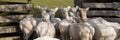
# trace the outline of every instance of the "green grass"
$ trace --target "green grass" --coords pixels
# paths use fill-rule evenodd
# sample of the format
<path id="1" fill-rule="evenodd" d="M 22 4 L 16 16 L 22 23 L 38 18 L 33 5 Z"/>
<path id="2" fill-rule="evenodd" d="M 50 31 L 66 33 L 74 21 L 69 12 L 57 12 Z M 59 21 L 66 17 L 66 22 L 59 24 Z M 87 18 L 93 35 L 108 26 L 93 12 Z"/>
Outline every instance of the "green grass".
<path id="1" fill-rule="evenodd" d="M 34 3 L 35 8 L 37 4 L 38 5 L 43 6 L 41 7 L 47 6 L 51 8 L 60 7 L 73 6 L 73 0 L 32 0 L 32 3 Z M 2 0 L 4 1 L 8 1 L 21 2 L 27 2 L 27 0 Z"/>
<path id="2" fill-rule="evenodd" d="M 34 5 L 35 8 L 37 5 L 44 7 L 44 6 L 48 6 L 50 8 L 60 7 L 73 6 L 73 1 L 75 0 L 32 0 L 32 2 Z M 0 0 L 0 1 L 4 1 L 17 2 L 27 2 L 27 0 Z M 34 12 L 33 12 L 36 17 L 40 17 L 38 16 L 40 15 L 35 9 Z"/>
<path id="3" fill-rule="evenodd" d="M 36 4 L 34 5 L 38 5 L 39 3 L 40 6 L 44 6 L 48 5 L 48 7 L 53 7 L 51 8 L 55 7 L 58 7 L 63 6 L 61 7 L 65 6 L 64 7 L 69 5 L 72 6 L 73 4 L 73 0 L 36 0 L 32 2 Z"/>

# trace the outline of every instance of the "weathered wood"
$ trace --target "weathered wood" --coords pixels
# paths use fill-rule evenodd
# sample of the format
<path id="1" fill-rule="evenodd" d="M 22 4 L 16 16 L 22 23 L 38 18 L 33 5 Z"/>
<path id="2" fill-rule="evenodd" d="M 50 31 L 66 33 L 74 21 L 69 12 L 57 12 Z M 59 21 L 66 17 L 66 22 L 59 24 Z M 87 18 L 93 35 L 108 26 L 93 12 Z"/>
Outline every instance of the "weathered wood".
<path id="1" fill-rule="evenodd" d="M 0 38 L 0 40 L 20 40 L 20 37 L 18 36 L 14 36 L 12 37 L 8 37 Z M 7 33 L 6 35 L 8 35 Z M 10 34 L 9 33 L 9 35 L 10 35 Z"/>
<path id="2" fill-rule="evenodd" d="M 14 2 L 4 1 L 0 1 L 0 5 L 3 4 L 28 4 L 24 2 Z"/>
<path id="3" fill-rule="evenodd" d="M 17 32 L 15 26 L 0 26 L 0 33 L 8 33 Z"/>
<path id="4" fill-rule="evenodd" d="M 0 16 L 12 15 L 25 15 L 30 13 L 26 13 L 16 12 L 0 12 Z"/>
<path id="5" fill-rule="evenodd" d="M 120 0 L 84 0 L 84 2 L 120 2 Z"/>
<path id="6" fill-rule="evenodd" d="M 28 15 L 10 15 L 8 16 L 0 16 L 0 23 L 5 22 L 18 22 L 22 19 Z"/>
<path id="7" fill-rule="evenodd" d="M 84 7 L 95 8 L 120 8 L 120 4 L 119 6 L 120 3 L 114 2 L 116 3 L 82 3 L 83 8 Z"/>
<path id="8" fill-rule="evenodd" d="M 7 2 L 11 3 L 15 2 L 13 3 L 27 3 L 28 0 L 0 0 L 0 2 L 8 3 Z"/>
<path id="9" fill-rule="evenodd" d="M 13 15 L 33 15 L 34 14 L 33 11 L 22 11 L 18 12 L 0 12 L 0 16 L 4 16 Z"/>
<path id="10" fill-rule="evenodd" d="M 11 5 L 5 4 L 7 5 L 0 5 L 0 12 L 3 11 L 8 11 L 6 12 L 11 11 L 21 11 L 32 10 L 33 9 L 33 5 L 31 4 L 9 4 Z"/>
<path id="11" fill-rule="evenodd" d="M 88 11 L 87 15 L 92 16 L 115 16 L 120 15 L 120 11 L 108 10 L 92 10 Z"/>
<path id="12" fill-rule="evenodd" d="M 0 26 L 19 26 L 19 22 L 2 22 L 4 23 L 0 23 Z"/>

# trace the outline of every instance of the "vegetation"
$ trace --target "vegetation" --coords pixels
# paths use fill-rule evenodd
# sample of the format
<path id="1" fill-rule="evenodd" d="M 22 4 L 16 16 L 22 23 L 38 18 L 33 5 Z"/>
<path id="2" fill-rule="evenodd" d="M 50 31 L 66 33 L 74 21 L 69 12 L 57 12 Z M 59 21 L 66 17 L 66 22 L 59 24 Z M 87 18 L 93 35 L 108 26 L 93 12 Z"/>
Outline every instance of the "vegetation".
<path id="1" fill-rule="evenodd" d="M 65 7 L 69 5 L 69 6 L 73 6 L 73 0 L 32 0 L 32 3 L 34 3 L 35 8 L 37 4 L 38 5 L 43 6 L 41 7 L 47 6 L 51 8 L 58 7 L 58 6 L 61 7 Z M 7 1 L 18 2 L 27 2 L 27 0 L 1 0 L 3 1 Z"/>

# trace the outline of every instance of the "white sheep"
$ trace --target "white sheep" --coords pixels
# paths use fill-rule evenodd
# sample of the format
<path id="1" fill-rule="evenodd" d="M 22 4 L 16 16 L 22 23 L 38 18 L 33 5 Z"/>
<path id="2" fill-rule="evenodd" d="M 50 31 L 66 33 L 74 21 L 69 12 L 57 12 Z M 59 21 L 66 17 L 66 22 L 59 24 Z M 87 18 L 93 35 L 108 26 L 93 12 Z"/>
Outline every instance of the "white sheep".
<path id="1" fill-rule="evenodd" d="M 47 36 L 50 37 L 54 37 L 55 35 L 55 30 L 54 26 L 50 21 L 50 17 L 49 13 L 45 12 L 47 13 L 42 13 L 42 17 L 41 20 L 42 18 L 41 22 L 39 22 L 37 26 L 35 31 L 36 31 L 39 37 Z M 47 10 L 42 10 L 45 11 Z"/>
<path id="2" fill-rule="evenodd" d="M 104 23 L 108 22 L 101 18 L 94 18 L 96 19 L 92 19 L 88 21 L 95 29 L 95 33 L 94 38 L 97 40 L 115 40 L 116 36 L 116 33 L 114 29 L 111 25 L 107 25 Z"/>
<path id="3" fill-rule="evenodd" d="M 54 37 L 55 35 L 55 30 L 54 26 L 50 23 L 44 22 L 40 22 L 37 26 L 36 31 L 39 37 L 46 36 L 50 37 Z"/>
<path id="4" fill-rule="evenodd" d="M 50 37 L 44 36 L 42 37 L 40 37 L 33 40 L 61 40 L 59 39 Z"/>
<path id="5" fill-rule="evenodd" d="M 35 19 L 34 19 L 32 15 L 28 15 L 28 16 L 21 20 L 20 23 L 20 28 L 24 35 L 24 40 L 28 40 L 28 39 L 32 33 L 35 27 L 36 27 L 36 23 L 37 23 Z"/>
<path id="6" fill-rule="evenodd" d="M 59 30 L 61 35 L 60 36 L 62 40 L 69 40 L 69 34 L 68 36 L 69 30 L 69 25 L 71 25 L 71 21 L 73 20 L 70 20 L 70 18 L 68 14 L 69 11 L 71 7 L 69 6 L 66 8 L 60 8 L 61 12 L 62 12 L 63 20 L 62 21 L 58 23 L 58 27 L 57 27 Z"/>
<path id="7" fill-rule="evenodd" d="M 86 12 L 87 14 L 88 8 L 79 8 L 80 11 L 83 16 L 81 18 L 80 15 L 75 14 L 76 16 L 77 17 L 73 17 L 76 21 L 78 23 L 72 23 L 74 24 L 70 25 L 70 30 L 69 28 L 70 32 L 69 30 L 70 38 L 70 40 L 92 40 L 92 38 L 94 34 L 95 30 L 94 29 L 87 21 Z"/>
<path id="8" fill-rule="evenodd" d="M 108 22 L 104 21 L 104 24 L 107 25 L 112 26 L 115 30 L 117 34 L 117 38 L 116 36 L 115 40 L 120 40 L 120 33 L 119 35 L 120 31 L 120 24 L 115 22 Z"/>

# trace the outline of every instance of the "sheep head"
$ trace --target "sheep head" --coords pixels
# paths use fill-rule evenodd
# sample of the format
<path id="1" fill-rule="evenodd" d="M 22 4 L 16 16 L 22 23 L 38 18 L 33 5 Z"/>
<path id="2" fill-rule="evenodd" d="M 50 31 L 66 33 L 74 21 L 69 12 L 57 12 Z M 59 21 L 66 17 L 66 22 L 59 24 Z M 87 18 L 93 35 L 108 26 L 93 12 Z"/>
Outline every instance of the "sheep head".
<path id="1" fill-rule="evenodd" d="M 87 21 L 87 13 L 89 9 L 90 8 L 79 8 L 79 9 L 81 13 L 82 22 L 83 21 Z"/>

